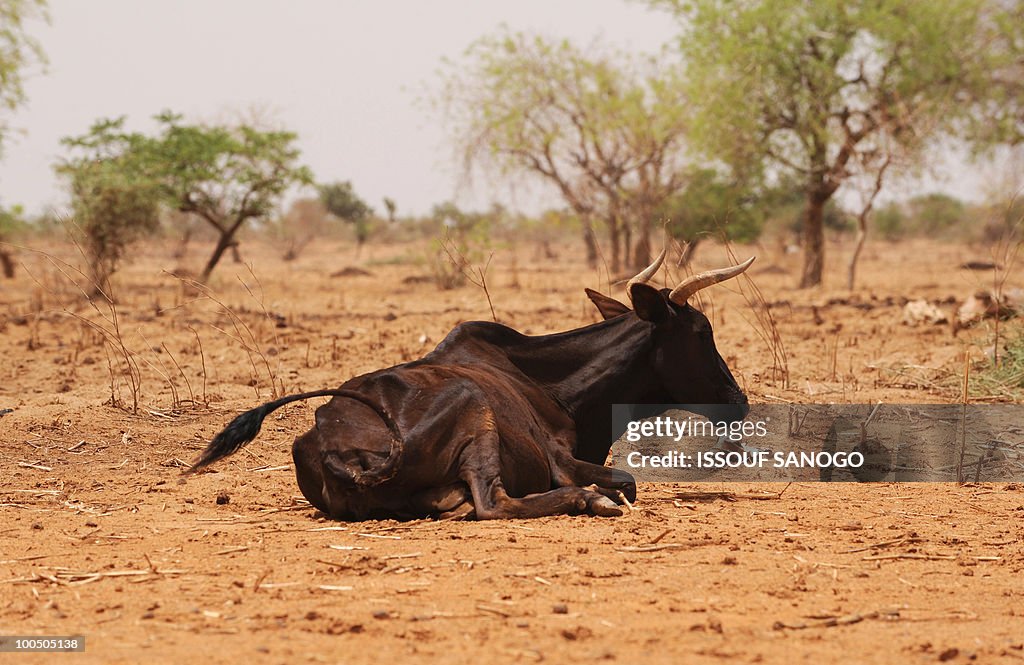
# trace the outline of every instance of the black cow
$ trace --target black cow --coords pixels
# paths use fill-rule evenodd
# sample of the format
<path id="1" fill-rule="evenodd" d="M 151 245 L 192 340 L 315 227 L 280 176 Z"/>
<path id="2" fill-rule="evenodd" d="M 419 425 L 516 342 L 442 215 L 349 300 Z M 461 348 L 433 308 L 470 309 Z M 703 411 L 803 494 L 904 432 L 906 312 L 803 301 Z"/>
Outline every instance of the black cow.
<path id="1" fill-rule="evenodd" d="M 665 252 L 626 286 L 634 308 L 587 290 L 607 320 L 575 330 L 543 336 L 527 336 L 497 323 L 473 322 L 458 325 L 431 353 L 418 360 L 353 378 L 338 388 L 287 396 L 240 415 L 212 440 L 190 471 L 194 471 L 231 454 L 255 438 L 266 415 L 289 402 L 322 396 L 334 398 L 316 410 L 316 426 L 295 440 L 292 451 L 299 487 L 310 503 L 334 519 L 474 516 L 478 519 L 531 517 L 567 513 L 621 515 L 620 503 L 635 499 L 636 484 L 629 474 L 602 466 L 614 441 L 610 417 L 612 403 L 666 403 L 707 404 L 699 410 L 715 420 L 740 420 L 747 414 L 747 400 L 716 349 L 709 320 L 685 301 L 698 290 L 741 273 L 754 261 L 690 277 L 674 289 L 657 289 L 646 284 L 664 260 Z"/>

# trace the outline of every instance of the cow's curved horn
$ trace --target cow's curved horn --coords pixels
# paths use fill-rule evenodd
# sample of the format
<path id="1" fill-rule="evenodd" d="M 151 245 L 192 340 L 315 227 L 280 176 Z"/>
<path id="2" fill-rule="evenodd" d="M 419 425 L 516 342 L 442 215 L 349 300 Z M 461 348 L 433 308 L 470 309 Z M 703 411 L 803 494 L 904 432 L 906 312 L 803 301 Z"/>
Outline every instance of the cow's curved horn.
<path id="1" fill-rule="evenodd" d="M 689 277 L 674 288 L 670 295 L 670 301 L 682 306 L 694 293 L 707 287 L 737 276 L 745 271 L 754 261 L 756 257 L 752 256 L 744 262 L 734 266 L 704 272 Z"/>
<path id="2" fill-rule="evenodd" d="M 628 294 L 633 285 L 639 283 L 646 283 L 654 276 L 661 266 L 667 254 L 667 246 L 650 265 L 627 282 L 626 289 Z"/>

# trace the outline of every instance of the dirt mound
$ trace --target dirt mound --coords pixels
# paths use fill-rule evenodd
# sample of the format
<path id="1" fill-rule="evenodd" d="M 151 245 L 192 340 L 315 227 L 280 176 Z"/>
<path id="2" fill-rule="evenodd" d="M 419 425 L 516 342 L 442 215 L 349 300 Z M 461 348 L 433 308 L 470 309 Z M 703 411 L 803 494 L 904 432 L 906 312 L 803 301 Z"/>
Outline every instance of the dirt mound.
<path id="1" fill-rule="evenodd" d="M 374 274 L 369 271 L 362 268 L 351 266 L 349 266 L 334 272 L 329 275 L 333 278 L 342 277 L 372 276 Z"/>

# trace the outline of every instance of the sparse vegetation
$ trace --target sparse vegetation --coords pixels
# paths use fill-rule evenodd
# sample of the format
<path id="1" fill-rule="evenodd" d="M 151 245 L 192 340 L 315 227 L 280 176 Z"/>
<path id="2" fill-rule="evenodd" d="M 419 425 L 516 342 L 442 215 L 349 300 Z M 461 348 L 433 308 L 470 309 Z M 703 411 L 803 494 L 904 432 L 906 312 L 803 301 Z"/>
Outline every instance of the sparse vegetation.
<path id="1" fill-rule="evenodd" d="M 166 111 L 156 117 L 161 132 L 155 137 L 124 130 L 124 119 L 98 121 L 85 136 L 65 139 L 65 144 L 83 155 L 63 161 L 57 168 L 70 179 L 78 225 L 86 229 L 90 223 L 85 215 L 104 219 L 103 226 L 119 225 L 126 230 L 148 228 L 160 204 L 205 220 L 217 233 L 216 245 L 198 278 L 204 285 L 226 251 L 237 245 L 237 234 L 247 221 L 267 218 L 289 186 L 311 183 L 310 171 L 297 164 L 299 150 L 294 146 L 295 134 L 283 131 L 264 131 L 248 125 L 216 126 L 183 123 L 181 116 Z M 126 246 L 133 238 L 115 241 L 104 239 L 102 247 L 119 243 Z"/>
<path id="2" fill-rule="evenodd" d="M 426 257 L 426 262 L 435 283 L 441 290 L 449 290 L 466 285 L 471 265 L 480 261 L 489 242 L 491 222 L 494 216 L 500 214 L 502 210 L 492 210 L 491 214 L 461 211 L 453 202 L 446 202 L 434 206 L 431 216 L 431 220 L 436 231 Z"/>
<path id="3" fill-rule="evenodd" d="M 326 208 L 321 200 L 310 198 L 302 198 L 294 201 L 285 215 L 278 220 L 272 228 L 273 234 L 281 239 L 283 246 L 282 258 L 287 261 L 292 261 L 298 258 L 304 249 L 317 238 L 322 238 L 326 232 L 328 224 Z"/>
<path id="4" fill-rule="evenodd" d="M 1024 401 L 1024 329 L 1018 328 L 1008 336 L 1004 334 L 998 354 L 993 351 L 992 356 L 981 363 L 982 367 L 971 374 L 971 397 L 978 398 L 1017 401 Z"/>
<path id="5" fill-rule="evenodd" d="M 608 21 L 590 46 L 561 41 L 558 10 L 541 17 L 552 38 L 517 32 L 519 5 L 499 5 L 511 28 L 481 40 L 445 69 L 446 101 L 471 101 L 453 116 L 459 153 L 494 179 L 447 184 L 428 171 L 448 151 L 418 142 L 435 130 L 382 91 L 417 84 L 399 77 L 430 66 L 416 39 L 450 53 L 462 47 L 435 28 L 480 25 L 492 4 L 437 3 L 402 12 L 373 3 L 248 3 L 186 11 L 172 3 L 60 2 L 52 31 L 39 24 L 43 0 L 0 0 L 0 156 L 8 152 L 0 216 L 0 496 L 0 623 L 13 635 L 85 636 L 94 662 L 215 660 L 400 662 L 451 658 L 530 662 L 663 660 L 667 662 L 1018 662 L 1023 654 L 1020 621 L 1024 378 L 1024 277 L 1021 272 L 1024 161 L 946 167 L 952 133 L 966 135 L 981 160 L 992 145 L 1024 155 L 1024 0 L 658 0 L 591 3 L 571 17 L 573 32 L 659 4 L 688 19 L 670 45 L 630 40 L 655 55 L 623 54 L 607 46 L 637 35 Z M 575 484 L 622 480 L 630 446 L 590 455 L 615 427 L 600 393 L 639 403 L 678 398 L 720 373 L 724 362 L 749 400 L 742 441 L 678 432 L 673 451 L 706 452 L 693 476 L 637 445 L 648 479 L 620 518 L 554 517 L 472 524 L 473 511 L 542 502 L 549 485 L 567 509 L 583 509 Z M 178 476 L 228 421 L 252 434 L 250 409 L 281 395 L 343 385 L 360 390 L 292 403 L 262 421 L 262 436 L 214 472 Z M 660 247 L 664 223 L 668 258 L 648 283 L 658 290 L 756 255 L 744 275 L 673 300 L 622 279 Z M 773 467 L 787 431 L 811 452 L 864 452 L 869 470 Z M 122 97 L 175 100 L 192 115 L 62 126 L 87 112 L 116 112 Z M 50 131 L 75 135 L 58 156 L 66 198 L 49 201 L 31 173 Z M 301 125 L 310 150 L 258 111 L 237 113 L 239 91 L 254 94 Z M 74 87 L 35 82 L 41 51 L 26 35 L 37 33 L 53 46 L 54 74 L 75 73 Z M 828 261 L 803 266 L 818 227 Z M 856 291 L 842 288 L 846 259 L 859 260 Z M 680 331 L 703 352 L 660 344 Z M 760 469 L 709 470 L 723 456 Z M 962 482 L 908 483 L 923 470 Z M 826 289 L 795 289 L 824 267 Z M 962 200 L 924 188 L 923 181 L 957 188 Z M 334 522 L 346 505 L 365 521 Z M 221 265 L 240 244 L 245 261 Z"/>
<path id="6" fill-rule="evenodd" d="M 26 230 L 28 225 L 23 216 L 23 209 L 19 206 L 13 206 L 6 209 L 0 209 L 0 267 L 5 278 L 13 278 L 15 274 L 15 266 L 11 251 L 7 244 Z"/>

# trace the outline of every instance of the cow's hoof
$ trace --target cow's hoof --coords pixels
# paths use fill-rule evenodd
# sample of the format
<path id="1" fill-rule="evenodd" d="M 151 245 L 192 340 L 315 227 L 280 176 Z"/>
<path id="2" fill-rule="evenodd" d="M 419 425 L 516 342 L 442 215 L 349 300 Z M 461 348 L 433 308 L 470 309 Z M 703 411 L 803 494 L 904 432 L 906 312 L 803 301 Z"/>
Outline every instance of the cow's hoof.
<path id="1" fill-rule="evenodd" d="M 610 499 L 604 496 L 598 496 L 589 502 L 589 511 L 594 515 L 599 516 L 612 517 L 621 516 L 623 513 L 619 505 L 618 505 Z"/>

